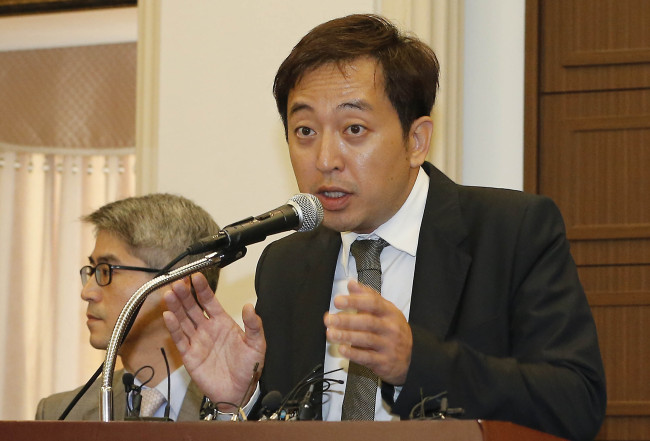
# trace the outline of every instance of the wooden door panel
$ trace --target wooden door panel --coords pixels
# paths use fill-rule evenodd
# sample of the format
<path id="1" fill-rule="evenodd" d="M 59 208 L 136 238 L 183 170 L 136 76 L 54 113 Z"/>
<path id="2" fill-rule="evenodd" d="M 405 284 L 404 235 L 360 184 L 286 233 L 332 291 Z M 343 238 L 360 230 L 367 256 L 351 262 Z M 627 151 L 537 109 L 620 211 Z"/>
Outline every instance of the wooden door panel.
<path id="1" fill-rule="evenodd" d="M 542 2 L 541 28 L 543 28 L 541 58 L 541 91 L 546 92 L 637 88 L 650 86 L 650 2 L 646 0 L 546 0 Z"/>
<path id="2" fill-rule="evenodd" d="M 525 189 L 552 197 L 559 206 L 565 219 L 572 252 L 596 323 L 607 379 L 608 400 L 607 415 L 597 440 L 650 440 L 650 0 L 527 0 L 526 42 Z"/>
<path id="3" fill-rule="evenodd" d="M 539 192 L 552 197 L 560 207 L 565 218 L 570 237 L 578 239 L 601 238 L 650 237 L 650 90 L 637 91 L 615 91 L 546 95 L 541 98 L 541 137 L 540 142 L 543 147 L 539 156 Z"/>

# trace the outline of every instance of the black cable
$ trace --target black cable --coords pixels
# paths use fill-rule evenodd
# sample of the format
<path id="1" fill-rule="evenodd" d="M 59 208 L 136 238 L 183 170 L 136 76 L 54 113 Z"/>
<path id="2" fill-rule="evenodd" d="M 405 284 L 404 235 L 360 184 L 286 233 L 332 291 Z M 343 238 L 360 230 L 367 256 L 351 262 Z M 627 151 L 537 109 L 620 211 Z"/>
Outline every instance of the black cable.
<path id="1" fill-rule="evenodd" d="M 74 407 L 102 372 L 105 363 L 103 362 L 96 371 L 90 378 L 76 396 L 73 398 L 64 411 L 59 417 L 58 420 L 63 420 L 67 417 L 69 413 Z M 135 310 L 130 320 L 125 329 L 123 337 L 120 343 L 120 347 L 122 345 L 129 333 L 142 306 L 143 301 Z M 157 277 L 166 273 L 171 265 L 172 266 L 187 255 L 185 251 L 171 262 L 171 263 L 166 265 L 164 269 L 157 273 L 155 277 Z"/>
<path id="2" fill-rule="evenodd" d="M 424 397 L 422 389 L 420 391 L 421 398 L 419 402 L 414 405 L 409 414 L 409 419 L 431 420 L 432 419 L 445 419 L 450 416 L 459 415 L 463 415 L 465 411 L 463 408 L 449 408 L 448 404 L 447 391 L 444 391 L 436 395 Z M 434 406 L 430 405 L 433 401 Z"/>
<path id="3" fill-rule="evenodd" d="M 103 362 L 96 371 L 90 378 L 79 392 L 71 401 L 63 413 L 59 416 L 58 420 L 64 420 L 70 412 L 102 372 L 104 367 L 104 362 Z M 125 332 L 120 345 L 124 342 L 128 334 L 134 323 L 136 317 L 142 305 L 141 303 L 136 309 L 125 330 Z"/>
<path id="4" fill-rule="evenodd" d="M 319 363 L 304 377 L 295 385 L 285 397 L 285 398 L 278 409 L 275 413 L 278 414 L 281 412 L 293 395 L 295 395 L 300 387 L 314 375 L 315 375 L 317 371 L 323 367 L 323 363 Z"/>
<path id="5" fill-rule="evenodd" d="M 149 365 L 145 365 L 138 369 L 133 375 L 137 378 L 138 374 L 143 370 L 147 368 L 151 370 L 151 374 L 149 378 L 145 381 L 141 383 L 140 387 L 144 386 L 152 380 L 155 375 L 155 371 L 153 367 Z"/>
<path id="6" fill-rule="evenodd" d="M 96 371 L 77 394 L 71 401 L 58 419 L 63 420 L 67 417 L 69 413 L 74 407 L 102 372 L 104 366 L 103 362 Z M 246 254 L 246 248 L 243 247 L 237 250 L 231 250 L 221 256 L 221 261 L 219 267 L 224 267 L 242 257 Z M 165 266 L 162 270 L 157 273 L 155 277 L 158 277 L 167 273 L 178 262 L 189 255 L 189 252 L 186 250 Z M 142 302 L 135 310 L 125 329 L 120 345 L 121 347 L 128 335 L 144 302 Z"/>
<path id="7" fill-rule="evenodd" d="M 189 255 L 189 252 L 186 250 L 171 261 L 161 269 L 157 275 L 157 276 L 165 274 L 169 272 L 169 270 L 173 268 L 173 266 Z"/>
<path id="8" fill-rule="evenodd" d="M 135 379 L 139 375 L 141 371 L 147 368 L 151 370 L 151 374 L 149 378 L 138 386 L 133 385 L 135 386 L 131 392 L 131 417 L 138 420 L 141 406 L 141 391 L 143 386 L 144 386 L 152 380 L 155 374 L 155 371 L 153 367 L 149 365 L 141 366 L 133 375 Z M 127 395 L 127 403 L 129 398 Z"/>
<path id="9" fill-rule="evenodd" d="M 171 385 L 170 370 L 168 361 L 164 348 L 160 348 L 166 366 L 167 376 L 167 403 L 165 407 L 164 413 L 164 417 L 165 419 L 169 419 L 170 407 L 170 397 Z"/>
<path id="10" fill-rule="evenodd" d="M 319 363 L 302 379 L 297 383 L 287 395 L 275 413 L 275 414 L 280 415 L 282 411 L 286 409 L 289 403 L 296 401 L 296 396 L 298 396 L 302 390 L 320 382 L 324 385 L 327 384 L 327 390 L 331 385 L 331 383 L 336 383 L 343 384 L 342 380 L 324 378 L 327 375 L 342 370 L 342 368 L 332 370 L 327 372 L 317 373 L 317 371 L 323 367 L 322 363 Z"/>
<path id="11" fill-rule="evenodd" d="M 90 387 L 99 376 L 102 372 L 104 364 L 103 362 L 96 371 L 77 394 L 71 401 L 66 408 L 59 417 L 58 420 L 64 420 L 80 399 Z"/>

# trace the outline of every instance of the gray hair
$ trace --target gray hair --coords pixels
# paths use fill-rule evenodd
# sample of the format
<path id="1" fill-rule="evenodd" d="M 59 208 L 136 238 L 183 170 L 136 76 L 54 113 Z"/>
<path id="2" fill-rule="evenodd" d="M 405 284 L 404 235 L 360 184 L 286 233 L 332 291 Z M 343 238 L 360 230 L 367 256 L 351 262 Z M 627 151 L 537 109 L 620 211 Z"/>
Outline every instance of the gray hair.
<path id="1" fill-rule="evenodd" d="M 140 259 L 153 268 L 162 268 L 186 249 L 190 245 L 204 237 L 217 234 L 220 227 L 205 210 L 182 196 L 158 193 L 123 199 L 107 204 L 90 214 L 82 217 L 82 221 L 91 224 L 95 227 L 95 235 L 101 231 L 111 232 L 125 242 L 132 255 Z M 213 290 L 216 289 L 219 273 L 219 268 L 209 268 L 203 272 Z M 194 260 L 197 256 L 184 258 L 176 267 Z"/>

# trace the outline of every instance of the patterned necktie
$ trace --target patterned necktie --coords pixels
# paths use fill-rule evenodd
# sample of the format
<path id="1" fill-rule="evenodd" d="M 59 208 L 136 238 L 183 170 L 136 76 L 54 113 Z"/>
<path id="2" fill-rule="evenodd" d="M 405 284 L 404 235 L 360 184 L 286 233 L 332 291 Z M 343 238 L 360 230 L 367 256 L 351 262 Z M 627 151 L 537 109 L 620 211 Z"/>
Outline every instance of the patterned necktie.
<path id="1" fill-rule="evenodd" d="M 143 388 L 141 391 L 142 400 L 141 403 L 140 417 L 152 417 L 161 406 L 166 400 L 164 396 L 161 392 L 154 388 Z"/>
<path id="2" fill-rule="evenodd" d="M 374 420 L 376 396 L 378 384 L 378 376 L 368 368 L 350 361 L 345 393 L 342 408 L 341 420 Z M 380 252 L 389 244 L 381 238 L 377 240 L 356 240 L 351 246 L 351 252 L 355 259 L 357 268 L 359 282 L 368 286 L 381 293 L 381 275 Z"/>

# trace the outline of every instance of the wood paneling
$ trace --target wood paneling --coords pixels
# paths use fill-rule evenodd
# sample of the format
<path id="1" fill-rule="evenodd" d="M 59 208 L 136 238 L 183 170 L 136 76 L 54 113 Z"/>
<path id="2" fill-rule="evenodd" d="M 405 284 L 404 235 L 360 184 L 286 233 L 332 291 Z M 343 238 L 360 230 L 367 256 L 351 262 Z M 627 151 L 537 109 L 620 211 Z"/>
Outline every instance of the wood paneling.
<path id="1" fill-rule="evenodd" d="M 539 191 L 552 197 L 560 206 L 569 230 L 582 235 L 599 227 L 605 238 L 640 237 L 635 234 L 640 233 L 645 237 L 650 237 L 650 203 L 644 203 L 650 196 L 650 89 L 573 93 L 544 95 L 541 99 L 541 123 L 539 178 Z"/>
<path id="2" fill-rule="evenodd" d="M 601 90 L 605 87 L 619 89 L 645 87 L 650 83 L 650 2 L 646 0 L 544 0 L 541 21 L 543 32 L 541 36 L 542 48 L 541 83 L 543 92 Z"/>
<path id="3" fill-rule="evenodd" d="M 608 402 L 607 417 L 597 439 L 612 440 L 650 440 L 650 0 L 527 0 L 526 43 L 525 190 L 547 195 L 554 199 L 563 213 L 572 250 L 599 333 L 599 340 L 607 377 Z"/>
<path id="4" fill-rule="evenodd" d="M 601 440 L 641 441 L 650 439 L 650 419 L 646 417 L 626 417 L 612 416 L 608 415 L 596 439 Z"/>

